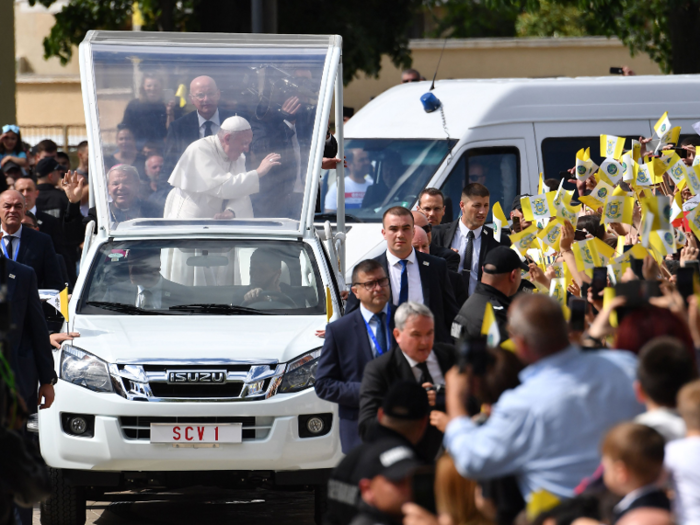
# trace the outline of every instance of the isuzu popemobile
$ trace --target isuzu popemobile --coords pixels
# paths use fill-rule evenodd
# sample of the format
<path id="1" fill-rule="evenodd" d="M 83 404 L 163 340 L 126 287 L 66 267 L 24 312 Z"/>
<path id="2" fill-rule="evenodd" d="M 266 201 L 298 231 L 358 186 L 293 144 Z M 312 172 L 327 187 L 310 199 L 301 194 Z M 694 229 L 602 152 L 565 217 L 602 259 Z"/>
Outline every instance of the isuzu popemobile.
<path id="1" fill-rule="evenodd" d="M 341 460 L 336 407 L 316 397 L 313 377 L 323 342 L 314 332 L 341 314 L 342 215 L 338 234 L 327 227 L 318 233 L 312 222 L 334 89 L 338 111 L 342 106 L 341 38 L 337 36 L 305 36 L 89 32 L 80 48 L 80 68 L 90 147 L 90 189 L 98 220 L 87 226 L 80 275 L 71 299 L 69 329 L 81 335 L 54 353 L 58 381 L 54 406 L 39 413 L 39 432 L 42 454 L 52 470 L 53 494 L 42 506 L 42 524 L 84 524 L 86 498 L 109 492 L 148 487 L 167 488 L 197 484 L 219 486 L 314 487 L 320 503 L 328 473 Z M 117 129 L 128 103 L 138 97 L 145 78 L 157 78 L 167 102 L 181 86 L 203 75 L 214 80 L 205 91 L 190 94 L 218 106 L 221 125 L 228 114 L 244 117 L 252 127 L 252 142 L 236 134 L 241 157 L 224 149 L 214 133 L 192 162 L 178 163 L 183 151 L 169 151 L 167 161 L 180 166 L 177 187 L 169 190 L 162 215 L 145 214 L 146 202 L 158 201 L 143 173 L 121 165 L 111 170 L 119 141 L 134 140 Z M 281 165 L 258 178 L 251 150 L 281 154 L 281 163 L 294 166 L 294 192 L 282 191 Z M 279 126 L 287 126 L 293 147 L 284 151 L 274 137 Z M 342 159 L 342 116 L 336 115 L 339 154 Z M 236 186 L 231 180 L 238 175 L 255 181 Z M 295 98 L 297 111 L 284 104 Z M 231 171 L 215 172 L 220 164 Z M 245 127 L 238 118 L 234 127 Z"/>

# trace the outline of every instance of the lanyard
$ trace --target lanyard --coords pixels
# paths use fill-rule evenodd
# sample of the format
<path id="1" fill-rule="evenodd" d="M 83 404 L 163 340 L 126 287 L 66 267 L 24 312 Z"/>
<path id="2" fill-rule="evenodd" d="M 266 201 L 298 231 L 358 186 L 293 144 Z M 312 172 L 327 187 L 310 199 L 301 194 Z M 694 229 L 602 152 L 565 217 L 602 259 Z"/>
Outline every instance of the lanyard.
<path id="1" fill-rule="evenodd" d="M 366 326 L 368 334 L 373 343 L 378 354 L 382 356 L 383 351 L 377 340 L 375 335 L 372 330 L 367 320 L 365 320 L 363 315 L 363 320 Z M 386 325 L 387 345 L 388 350 L 390 346 L 390 317 L 391 307 L 389 303 L 387 303 Z"/>
<path id="2" fill-rule="evenodd" d="M 0 246 L 2 247 L 2 250 L 6 258 L 10 258 L 14 261 L 16 262 L 17 256 L 19 252 L 20 242 L 20 238 L 12 236 L 17 242 L 16 241 L 16 246 L 17 247 L 13 246 L 14 252 L 14 257 L 10 257 L 8 254 L 6 245 L 7 241 L 7 239 L 5 243 L 0 242 Z"/>

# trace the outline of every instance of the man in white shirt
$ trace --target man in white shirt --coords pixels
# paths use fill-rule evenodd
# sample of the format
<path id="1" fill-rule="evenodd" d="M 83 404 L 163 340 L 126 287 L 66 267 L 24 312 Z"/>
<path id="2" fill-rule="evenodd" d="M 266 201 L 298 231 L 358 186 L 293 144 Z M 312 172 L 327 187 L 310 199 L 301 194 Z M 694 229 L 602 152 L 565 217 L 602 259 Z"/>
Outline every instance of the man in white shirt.
<path id="1" fill-rule="evenodd" d="M 374 179 L 370 176 L 371 168 L 371 164 L 368 152 L 358 148 L 354 148 L 346 151 L 348 167 L 348 174 L 345 178 L 345 209 L 357 209 L 362 207 L 363 200 L 368 188 L 374 184 Z M 329 188 L 325 198 L 325 206 L 326 213 L 334 213 L 337 209 L 337 183 L 333 183 Z"/>
<path id="2" fill-rule="evenodd" d="M 490 194 L 488 189 L 480 183 L 469 183 L 463 190 L 460 203 L 461 217 L 451 223 L 435 226 L 432 233 L 432 246 L 451 248 L 460 255 L 459 271 L 462 275 L 469 297 L 473 293 L 481 277 L 484 258 L 487 252 L 501 244 L 493 238 L 493 231 L 485 225 L 490 206 Z"/>

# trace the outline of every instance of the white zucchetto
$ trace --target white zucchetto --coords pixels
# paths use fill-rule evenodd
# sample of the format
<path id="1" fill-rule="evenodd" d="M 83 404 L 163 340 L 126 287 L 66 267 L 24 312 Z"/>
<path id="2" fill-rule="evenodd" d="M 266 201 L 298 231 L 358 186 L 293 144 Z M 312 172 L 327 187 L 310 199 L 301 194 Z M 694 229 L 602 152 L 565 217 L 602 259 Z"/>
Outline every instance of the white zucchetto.
<path id="1" fill-rule="evenodd" d="M 231 132 L 238 132 L 252 129 L 249 123 L 245 118 L 238 116 L 234 116 L 228 118 L 221 124 L 220 129 L 224 131 Z"/>

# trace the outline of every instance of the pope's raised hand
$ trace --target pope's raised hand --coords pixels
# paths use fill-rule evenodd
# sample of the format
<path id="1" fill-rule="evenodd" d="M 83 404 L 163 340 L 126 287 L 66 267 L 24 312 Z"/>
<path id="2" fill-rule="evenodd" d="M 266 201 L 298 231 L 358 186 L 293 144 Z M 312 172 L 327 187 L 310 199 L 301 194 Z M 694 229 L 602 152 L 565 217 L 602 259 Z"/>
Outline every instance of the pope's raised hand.
<path id="1" fill-rule="evenodd" d="M 281 164 L 280 162 L 281 156 L 275 153 L 271 153 L 266 156 L 261 162 L 259 167 L 257 168 L 257 172 L 259 177 L 266 175 L 273 166 L 277 166 Z"/>
<path id="2" fill-rule="evenodd" d="M 77 172 L 72 172 L 68 171 L 64 177 L 61 186 L 71 203 L 78 203 L 82 200 L 83 188 L 85 184 L 85 180 L 79 176 Z"/>

